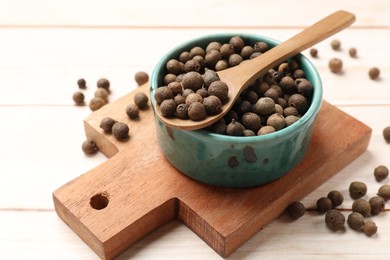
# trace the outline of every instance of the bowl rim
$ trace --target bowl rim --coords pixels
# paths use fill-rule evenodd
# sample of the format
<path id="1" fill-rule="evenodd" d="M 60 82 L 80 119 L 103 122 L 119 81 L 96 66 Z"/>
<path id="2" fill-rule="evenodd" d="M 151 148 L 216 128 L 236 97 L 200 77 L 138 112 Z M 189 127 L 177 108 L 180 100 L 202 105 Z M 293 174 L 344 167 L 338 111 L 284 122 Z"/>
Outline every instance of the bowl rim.
<path id="1" fill-rule="evenodd" d="M 294 57 L 299 59 L 301 66 L 305 69 L 306 76 L 310 75 L 310 81 L 314 87 L 314 92 L 310 106 L 307 112 L 297 121 L 293 124 L 273 133 L 259 136 L 232 136 L 214 133 L 204 129 L 194 130 L 178 130 L 186 133 L 196 138 L 201 139 L 207 138 L 208 140 L 212 139 L 216 141 L 229 142 L 237 142 L 238 140 L 242 143 L 252 143 L 261 141 L 274 140 L 283 136 L 288 137 L 297 131 L 313 117 L 316 117 L 322 105 L 323 89 L 321 79 L 317 69 L 311 61 L 306 56 L 301 53 L 294 56 Z M 155 66 L 150 79 L 150 95 L 153 111 L 155 108 L 156 102 L 153 94 L 158 85 L 160 71 L 164 69 L 167 61 L 175 56 L 179 52 L 187 50 L 192 46 L 196 46 L 205 41 L 210 42 L 215 40 L 237 36 L 257 41 L 263 41 L 273 46 L 280 44 L 282 42 L 272 38 L 258 34 L 248 33 L 215 33 L 197 37 L 182 43 L 173 48 L 162 57 Z"/>

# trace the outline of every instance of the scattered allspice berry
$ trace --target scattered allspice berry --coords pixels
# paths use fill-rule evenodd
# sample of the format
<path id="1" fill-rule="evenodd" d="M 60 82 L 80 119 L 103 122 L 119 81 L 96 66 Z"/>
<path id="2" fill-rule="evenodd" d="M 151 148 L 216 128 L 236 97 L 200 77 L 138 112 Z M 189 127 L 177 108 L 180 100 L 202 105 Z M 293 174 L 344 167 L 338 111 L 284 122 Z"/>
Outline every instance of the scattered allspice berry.
<path id="1" fill-rule="evenodd" d="M 367 187 L 365 183 L 356 181 L 354 182 L 352 182 L 349 187 L 349 191 L 351 198 L 356 199 L 363 197 L 367 192 Z"/>
<path id="2" fill-rule="evenodd" d="M 103 99 L 107 104 L 108 102 L 108 98 L 109 94 L 107 90 L 103 88 L 99 88 L 95 91 L 94 95 L 95 97 L 99 97 Z"/>
<path id="3" fill-rule="evenodd" d="M 340 73 L 342 71 L 343 63 L 341 59 L 337 58 L 332 58 L 331 60 L 330 58 L 329 64 L 328 64 L 331 71 L 331 72 L 336 73 Z"/>
<path id="4" fill-rule="evenodd" d="M 311 47 L 310 52 L 311 57 L 316 58 L 318 55 L 318 50 L 316 48 L 312 48 Z"/>
<path id="5" fill-rule="evenodd" d="M 358 212 L 354 212 L 350 213 L 347 219 L 347 224 L 353 229 L 358 231 L 362 229 L 364 224 L 364 216 Z"/>
<path id="6" fill-rule="evenodd" d="M 365 222 L 363 228 L 363 232 L 368 236 L 372 236 L 377 233 L 377 227 L 375 223 L 373 221 L 369 220 Z"/>
<path id="7" fill-rule="evenodd" d="M 140 86 L 148 82 L 149 78 L 149 75 L 147 73 L 143 71 L 140 71 L 136 73 L 134 77 L 135 80 L 138 85 L 139 86 Z"/>
<path id="8" fill-rule="evenodd" d="M 360 198 L 356 200 L 355 200 L 352 205 L 352 210 L 353 212 L 357 212 L 361 213 L 364 217 L 370 216 L 371 211 L 371 207 L 370 203 L 367 200 Z"/>
<path id="9" fill-rule="evenodd" d="M 110 117 L 106 117 L 102 119 L 99 126 L 105 133 L 110 133 L 112 132 L 112 128 L 113 126 L 117 121 L 113 119 Z"/>
<path id="10" fill-rule="evenodd" d="M 137 105 L 133 104 L 129 104 L 126 108 L 125 110 L 127 115 L 130 119 L 134 119 L 138 117 L 139 115 L 139 109 Z"/>
<path id="11" fill-rule="evenodd" d="M 389 174 L 389 171 L 387 167 L 383 165 L 381 165 L 377 166 L 374 170 L 374 174 L 376 181 L 380 182 L 381 181 L 387 178 Z"/>
<path id="12" fill-rule="evenodd" d="M 327 196 L 332 202 L 333 209 L 334 208 L 339 206 L 343 203 L 344 199 L 343 195 L 339 191 L 335 190 L 331 191 L 330 191 Z"/>
<path id="13" fill-rule="evenodd" d="M 356 48 L 353 47 L 349 49 L 349 53 L 350 57 L 355 58 L 357 56 L 357 52 Z"/>
<path id="14" fill-rule="evenodd" d="M 317 206 L 317 211 L 321 213 L 324 213 L 328 211 L 333 208 L 332 201 L 327 197 L 320 197 L 322 198 L 318 199 L 316 204 Z"/>
<path id="15" fill-rule="evenodd" d="M 91 111 L 95 111 L 99 109 L 105 105 L 106 104 L 104 100 L 102 98 L 98 97 L 94 97 L 94 98 L 90 100 L 89 105 L 89 109 L 90 107 Z"/>
<path id="16" fill-rule="evenodd" d="M 121 140 L 127 139 L 129 135 L 129 128 L 127 125 L 127 124 L 120 122 L 116 122 L 112 127 L 112 132 L 116 139 Z"/>
<path id="17" fill-rule="evenodd" d="M 134 102 L 138 107 L 140 109 L 146 109 L 148 106 L 148 102 L 149 100 L 146 94 L 141 92 L 139 92 L 135 94 L 134 98 Z"/>
<path id="18" fill-rule="evenodd" d="M 97 83 L 97 87 L 99 88 L 103 88 L 107 90 L 108 91 L 109 91 L 110 83 L 106 78 L 102 78 L 98 80 Z"/>
<path id="19" fill-rule="evenodd" d="M 385 208 L 385 201 L 382 197 L 376 196 L 375 196 L 371 198 L 370 197 L 369 202 L 371 206 L 371 214 L 374 215 L 378 214 L 384 210 Z"/>
<path id="20" fill-rule="evenodd" d="M 377 195 L 381 197 L 385 200 L 386 200 L 386 201 L 390 199 L 390 185 L 388 184 L 384 184 L 386 185 L 382 185 L 379 189 Z"/>
<path id="21" fill-rule="evenodd" d="M 85 154 L 93 154 L 97 152 L 98 150 L 95 143 L 93 141 L 89 140 L 85 140 L 82 144 L 82 149 Z"/>
<path id="22" fill-rule="evenodd" d="M 331 48 L 334 50 L 340 50 L 341 44 L 341 42 L 337 39 L 335 39 L 331 41 Z"/>
<path id="23" fill-rule="evenodd" d="M 77 83 L 79 88 L 82 89 L 86 89 L 87 87 L 86 88 L 86 83 L 85 79 L 81 78 L 77 81 Z"/>
<path id="24" fill-rule="evenodd" d="M 325 218 L 326 225 L 332 230 L 336 231 L 344 228 L 345 220 L 345 216 L 339 211 L 335 209 L 331 209 L 326 213 Z"/>
<path id="25" fill-rule="evenodd" d="M 390 143 L 390 126 L 386 127 L 383 129 L 383 136 L 386 142 L 389 143 Z"/>
<path id="26" fill-rule="evenodd" d="M 296 219 L 297 219 L 303 216 L 306 210 L 304 205 L 300 202 L 296 201 L 292 203 L 286 208 L 287 215 L 288 214 L 291 218 Z"/>
<path id="27" fill-rule="evenodd" d="M 373 68 L 370 68 L 368 74 L 370 78 L 370 79 L 375 80 L 379 78 L 380 74 L 380 72 L 379 68 L 375 67 L 371 67 Z"/>
<path id="28" fill-rule="evenodd" d="M 72 98 L 76 105 L 83 105 L 84 103 L 84 101 L 85 97 L 83 93 L 79 91 L 78 91 L 74 93 Z"/>

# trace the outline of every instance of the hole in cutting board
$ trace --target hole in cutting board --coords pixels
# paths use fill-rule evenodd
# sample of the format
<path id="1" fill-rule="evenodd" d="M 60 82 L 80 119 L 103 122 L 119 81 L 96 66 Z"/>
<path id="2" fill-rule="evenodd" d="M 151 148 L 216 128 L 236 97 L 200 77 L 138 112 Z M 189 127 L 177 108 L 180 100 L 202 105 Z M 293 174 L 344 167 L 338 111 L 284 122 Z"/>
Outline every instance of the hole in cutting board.
<path id="1" fill-rule="evenodd" d="M 97 210 L 101 210 L 107 207 L 109 203 L 108 194 L 106 193 L 99 193 L 95 195 L 90 199 L 90 205 L 93 209 Z"/>

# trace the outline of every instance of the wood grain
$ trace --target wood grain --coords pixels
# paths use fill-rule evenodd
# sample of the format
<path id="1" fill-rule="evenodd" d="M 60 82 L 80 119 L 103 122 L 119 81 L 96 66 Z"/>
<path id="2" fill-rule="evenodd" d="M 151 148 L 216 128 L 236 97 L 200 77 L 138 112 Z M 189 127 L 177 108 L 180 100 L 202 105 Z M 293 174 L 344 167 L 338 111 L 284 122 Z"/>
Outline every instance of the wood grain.
<path id="1" fill-rule="evenodd" d="M 257 188 L 247 189 L 226 189 L 199 183 L 181 174 L 166 160 L 158 147 L 151 108 L 141 112 L 141 120 L 135 122 L 127 120 L 123 108 L 131 102 L 134 94 L 139 91 L 147 92 L 149 86 L 145 85 L 140 88 L 94 113 L 85 120 L 85 129 L 88 137 L 96 142 L 100 150 L 111 158 L 106 162 L 61 187 L 52 194 L 58 215 L 102 258 L 109 259 L 117 256 L 134 243 L 158 227 L 171 220 L 178 219 L 191 229 L 221 256 L 226 257 L 232 253 L 251 237 L 281 214 L 292 201 L 301 199 L 352 161 L 366 149 L 371 135 L 371 129 L 328 103 L 324 103 L 316 125 L 307 156 L 295 169 L 285 176 L 271 183 Z M 105 115 L 128 123 L 131 129 L 129 142 L 117 142 L 111 135 L 103 134 L 98 124 Z M 108 198 L 108 205 L 99 211 L 90 206 L 90 199 L 99 194 Z"/>

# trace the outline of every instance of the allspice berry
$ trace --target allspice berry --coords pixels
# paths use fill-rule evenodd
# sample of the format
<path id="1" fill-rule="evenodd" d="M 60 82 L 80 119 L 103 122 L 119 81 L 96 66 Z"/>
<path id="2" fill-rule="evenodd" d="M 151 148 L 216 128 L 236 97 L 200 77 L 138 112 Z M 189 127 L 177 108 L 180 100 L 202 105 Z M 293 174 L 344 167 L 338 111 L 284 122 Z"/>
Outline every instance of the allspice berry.
<path id="1" fill-rule="evenodd" d="M 95 143 L 93 141 L 89 140 L 85 140 L 82 144 L 82 149 L 85 154 L 93 154 L 97 152 L 98 150 Z"/>
<path id="2" fill-rule="evenodd" d="M 174 96 L 172 90 L 166 86 L 161 86 L 163 87 L 160 87 L 155 90 L 154 97 L 158 105 L 159 103 L 159 105 L 166 99 L 172 99 Z"/>
<path id="3" fill-rule="evenodd" d="M 203 77 L 204 82 L 204 86 L 207 88 L 209 87 L 211 83 L 215 81 L 219 81 L 220 79 L 217 74 L 216 71 L 210 69 L 206 69 L 205 72 L 202 77 Z"/>
<path id="4" fill-rule="evenodd" d="M 327 196 L 332 202 L 332 207 L 335 208 L 339 206 L 343 203 L 344 199 L 344 198 L 341 192 L 340 192 L 336 190 L 332 190 L 334 191 L 330 191 Z"/>
<path id="5" fill-rule="evenodd" d="M 80 78 L 77 82 L 79 89 L 86 89 L 87 87 L 86 86 L 86 82 L 84 78 Z"/>
<path id="6" fill-rule="evenodd" d="M 386 201 L 390 199 L 390 185 L 388 184 L 384 184 L 386 185 L 382 185 L 379 189 L 377 194 L 381 197 Z"/>
<path id="7" fill-rule="evenodd" d="M 347 219 L 347 224 L 353 229 L 358 231 L 362 229 L 364 224 L 364 216 L 361 214 L 357 212 L 353 212 L 351 213 L 350 213 Z"/>
<path id="8" fill-rule="evenodd" d="M 269 115 L 273 113 L 275 109 L 275 104 L 274 100 L 268 97 L 263 97 L 259 99 L 253 107 L 253 110 L 256 114 L 261 115 L 265 115 L 263 116 Z"/>
<path id="9" fill-rule="evenodd" d="M 90 100 L 89 105 L 89 109 L 90 107 L 91 111 L 95 111 L 99 109 L 105 105 L 105 101 L 102 98 L 98 97 L 94 97 L 94 98 Z"/>
<path id="10" fill-rule="evenodd" d="M 335 209 L 332 209 L 326 212 L 325 219 L 326 225 L 332 230 L 336 231 L 344 228 L 345 220 L 345 216 L 339 211 Z"/>
<path id="11" fill-rule="evenodd" d="M 137 71 L 134 77 L 135 80 L 138 85 L 139 86 L 140 86 L 148 82 L 149 78 L 149 76 L 146 72 L 142 71 L 138 71 L 138 73 Z"/>
<path id="12" fill-rule="evenodd" d="M 188 117 L 188 106 L 184 103 L 177 105 L 176 110 L 176 117 L 178 117 L 180 119 L 187 119 Z"/>
<path id="13" fill-rule="evenodd" d="M 239 36 L 235 36 L 231 38 L 230 37 L 229 44 L 232 45 L 236 53 L 239 53 L 241 50 L 245 45 L 244 40 Z"/>
<path id="14" fill-rule="evenodd" d="M 99 88 L 103 88 L 107 90 L 108 92 L 110 87 L 110 83 L 106 78 L 102 78 L 98 80 L 97 83 L 97 87 Z"/>
<path id="15" fill-rule="evenodd" d="M 129 128 L 127 125 L 127 124 L 121 122 L 117 122 L 113 125 L 112 130 L 112 132 L 115 138 L 119 140 L 123 140 L 128 138 L 129 136 Z"/>
<path id="16" fill-rule="evenodd" d="M 363 232 L 368 236 L 372 236 L 377 233 L 377 227 L 375 223 L 376 222 L 374 222 L 370 220 L 369 220 L 365 222 L 363 226 Z"/>
<path id="17" fill-rule="evenodd" d="M 331 41 L 331 46 L 333 50 L 339 50 L 341 46 L 341 42 L 339 40 L 335 39 Z"/>
<path id="18" fill-rule="evenodd" d="M 291 125 L 298 121 L 300 118 L 300 117 L 292 115 L 285 117 L 286 127 Z"/>
<path id="19" fill-rule="evenodd" d="M 206 63 L 209 68 L 215 69 L 215 66 L 219 60 L 220 61 L 222 58 L 222 56 L 220 52 L 216 50 L 211 50 L 206 53 L 205 60 Z"/>
<path id="20" fill-rule="evenodd" d="M 243 136 L 256 136 L 256 133 L 254 131 L 247 129 L 246 128 L 243 132 Z"/>
<path id="21" fill-rule="evenodd" d="M 174 81 L 176 82 L 172 82 L 167 85 L 167 87 L 171 90 L 173 95 L 175 96 L 179 94 L 182 94 L 183 89 L 182 88 L 181 83 Z"/>
<path id="22" fill-rule="evenodd" d="M 149 99 L 145 93 L 139 92 L 135 94 L 134 98 L 134 102 L 138 107 L 140 109 L 146 109 L 148 106 Z"/>
<path id="23" fill-rule="evenodd" d="M 390 143 L 390 126 L 386 127 L 383 129 L 383 136 L 386 142 L 389 143 Z"/>
<path id="24" fill-rule="evenodd" d="M 225 83 L 221 81 L 213 81 L 208 88 L 209 95 L 213 95 L 218 97 L 223 104 L 227 102 L 229 89 L 226 83 Z"/>
<path id="25" fill-rule="evenodd" d="M 285 119 L 282 115 L 278 113 L 273 113 L 275 114 L 270 115 L 267 120 L 267 124 L 268 126 L 272 126 L 276 131 L 283 129 L 286 125 L 286 123 Z"/>
<path id="26" fill-rule="evenodd" d="M 76 105 L 83 105 L 84 103 L 84 101 L 85 97 L 83 93 L 79 91 L 78 91 L 74 93 L 72 98 Z"/>
<path id="27" fill-rule="evenodd" d="M 226 135 L 227 133 L 227 126 L 224 120 L 222 120 L 224 119 L 220 120 L 215 123 L 211 126 L 211 131 L 215 133 L 220 134 Z"/>
<path id="28" fill-rule="evenodd" d="M 206 111 L 208 115 L 213 115 L 217 114 L 221 112 L 222 103 L 218 97 L 213 95 L 211 95 L 209 96 L 204 98 L 203 100 L 203 104 L 205 107 Z"/>
<path id="29" fill-rule="evenodd" d="M 357 56 L 357 52 L 356 48 L 352 47 L 353 48 L 350 48 L 348 52 L 349 52 L 350 57 L 355 58 Z"/>
<path id="30" fill-rule="evenodd" d="M 387 178 L 389 174 L 389 171 L 387 167 L 383 165 L 381 165 L 377 166 L 374 170 L 374 174 L 376 181 L 380 182 L 381 181 Z"/>
<path id="31" fill-rule="evenodd" d="M 202 103 L 198 102 L 193 102 L 188 108 L 188 115 L 191 120 L 195 121 L 199 121 L 205 119 L 207 116 L 206 110 L 204 105 Z"/>
<path id="32" fill-rule="evenodd" d="M 378 79 L 380 74 L 380 70 L 376 67 L 372 67 L 374 68 L 370 68 L 368 73 L 370 78 L 370 79 L 374 80 Z"/>
<path id="33" fill-rule="evenodd" d="M 276 132 L 275 128 L 274 128 L 271 126 L 265 126 L 261 127 L 257 134 L 258 135 L 263 135 L 272 133 Z"/>
<path id="34" fill-rule="evenodd" d="M 125 111 L 127 115 L 130 119 L 134 119 L 138 117 L 139 115 L 139 109 L 137 105 L 133 104 L 129 104 L 126 108 Z"/>
<path id="35" fill-rule="evenodd" d="M 199 102 L 202 103 L 203 99 L 199 94 L 195 93 L 190 93 L 192 94 L 189 94 L 186 98 L 185 102 L 187 106 L 189 106 L 193 103 L 195 102 Z"/>
<path id="36" fill-rule="evenodd" d="M 242 124 L 238 122 L 233 119 L 228 125 L 227 128 L 227 135 L 234 136 L 242 136 L 245 129 L 245 128 Z"/>
<path id="37" fill-rule="evenodd" d="M 297 109 L 298 113 L 302 115 L 306 113 L 310 106 L 310 104 L 305 96 L 304 96 L 300 94 L 294 94 L 290 96 L 288 100 L 288 106 L 291 106 Z"/>
<path id="38" fill-rule="evenodd" d="M 182 84 L 183 89 L 190 89 L 195 92 L 203 86 L 204 82 L 202 75 L 200 73 L 193 71 L 186 73 L 183 77 L 181 84 Z"/>
<path id="39" fill-rule="evenodd" d="M 175 75 L 179 75 L 183 70 L 183 63 L 175 59 L 170 59 L 166 64 L 166 68 L 169 74 L 170 73 Z"/>
<path id="40" fill-rule="evenodd" d="M 230 67 L 233 67 L 239 65 L 243 60 L 242 56 L 236 53 L 235 53 L 231 55 L 230 55 L 228 59 L 228 63 Z"/>
<path id="41" fill-rule="evenodd" d="M 323 198 L 318 199 L 316 204 L 317 206 L 317 211 L 321 213 L 324 213 L 333 208 L 332 203 L 332 201 L 327 197 L 321 197 Z"/>
<path id="42" fill-rule="evenodd" d="M 369 202 L 371 206 L 371 214 L 374 215 L 378 214 L 384 210 L 385 208 L 385 201 L 382 197 L 376 196 L 375 196 L 371 198 L 370 197 Z"/>
<path id="43" fill-rule="evenodd" d="M 311 47 L 310 52 L 311 57 L 316 58 L 318 55 L 318 50 L 316 48 L 312 48 Z"/>
<path id="44" fill-rule="evenodd" d="M 370 203 L 367 200 L 360 198 L 356 200 L 355 200 L 352 205 L 352 210 L 353 212 L 357 212 L 361 213 L 364 217 L 370 216 L 371 211 L 371 207 Z"/>
<path id="45" fill-rule="evenodd" d="M 102 119 L 99 126 L 105 133 L 110 133 L 112 132 L 112 128 L 113 126 L 117 121 L 113 119 L 110 117 L 106 117 Z"/>
<path id="46" fill-rule="evenodd" d="M 303 216 L 306 210 L 305 207 L 301 202 L 296 201 L 292 203 L 286 208 L 286 212 L 291 218 L 296 219 L 297 219 Z"/>
<path id="47" fill-rule="evenodd" d="M 99 88 L 95 91 L 94 95 L 95 97 L 99 97 L 103 99 L 107 104 L 108 102 L 108 98 L 109 94 L 107 90 L 103 88 Z"/>
<path id="48" fill-rule="evenodd" d="M 261 126 L 261 121 L 260 117 L 256 114 L 252 112 L 247 112 L 241 117 L 241 121 L 243 125 L 246 129 L 252 130 L 254 132 L 258 132 Z"/>
<path id="49" fill-rule="evenodd" d="M 269 47 L 267 43 L 260 41 L 261 42 L 256 42 L 254 45 L 254 51 L 257 52 L 263 53 L 269 50 Z"/>
<path id="50" fill-rule="evenodd" d="M 163 116 L 169 118 L 169 117 L 173 117 L 175 114 L 176 108 L 176 104 L 173 99 L 165 99 L 160 105 L 160 111 Z"/>
<path id="51" fill-rule="evenodd" d="M 349 187 L 349 191 L 351 198 L 356 199 L 363 197 L 367 192 L 367 187 L 365 183 L 356 181 L 354 182 L 352 182 Z"/>
<path id="52" fill-rule="evenodd" d="M 342 71 L 343 63 L 341 59 L 337 58 L 332 58 L 331 60 L 330 58 L 329 64 L 328 64 L 331 71 L 331 72 L 336 73 L 340 73 Z"/>

